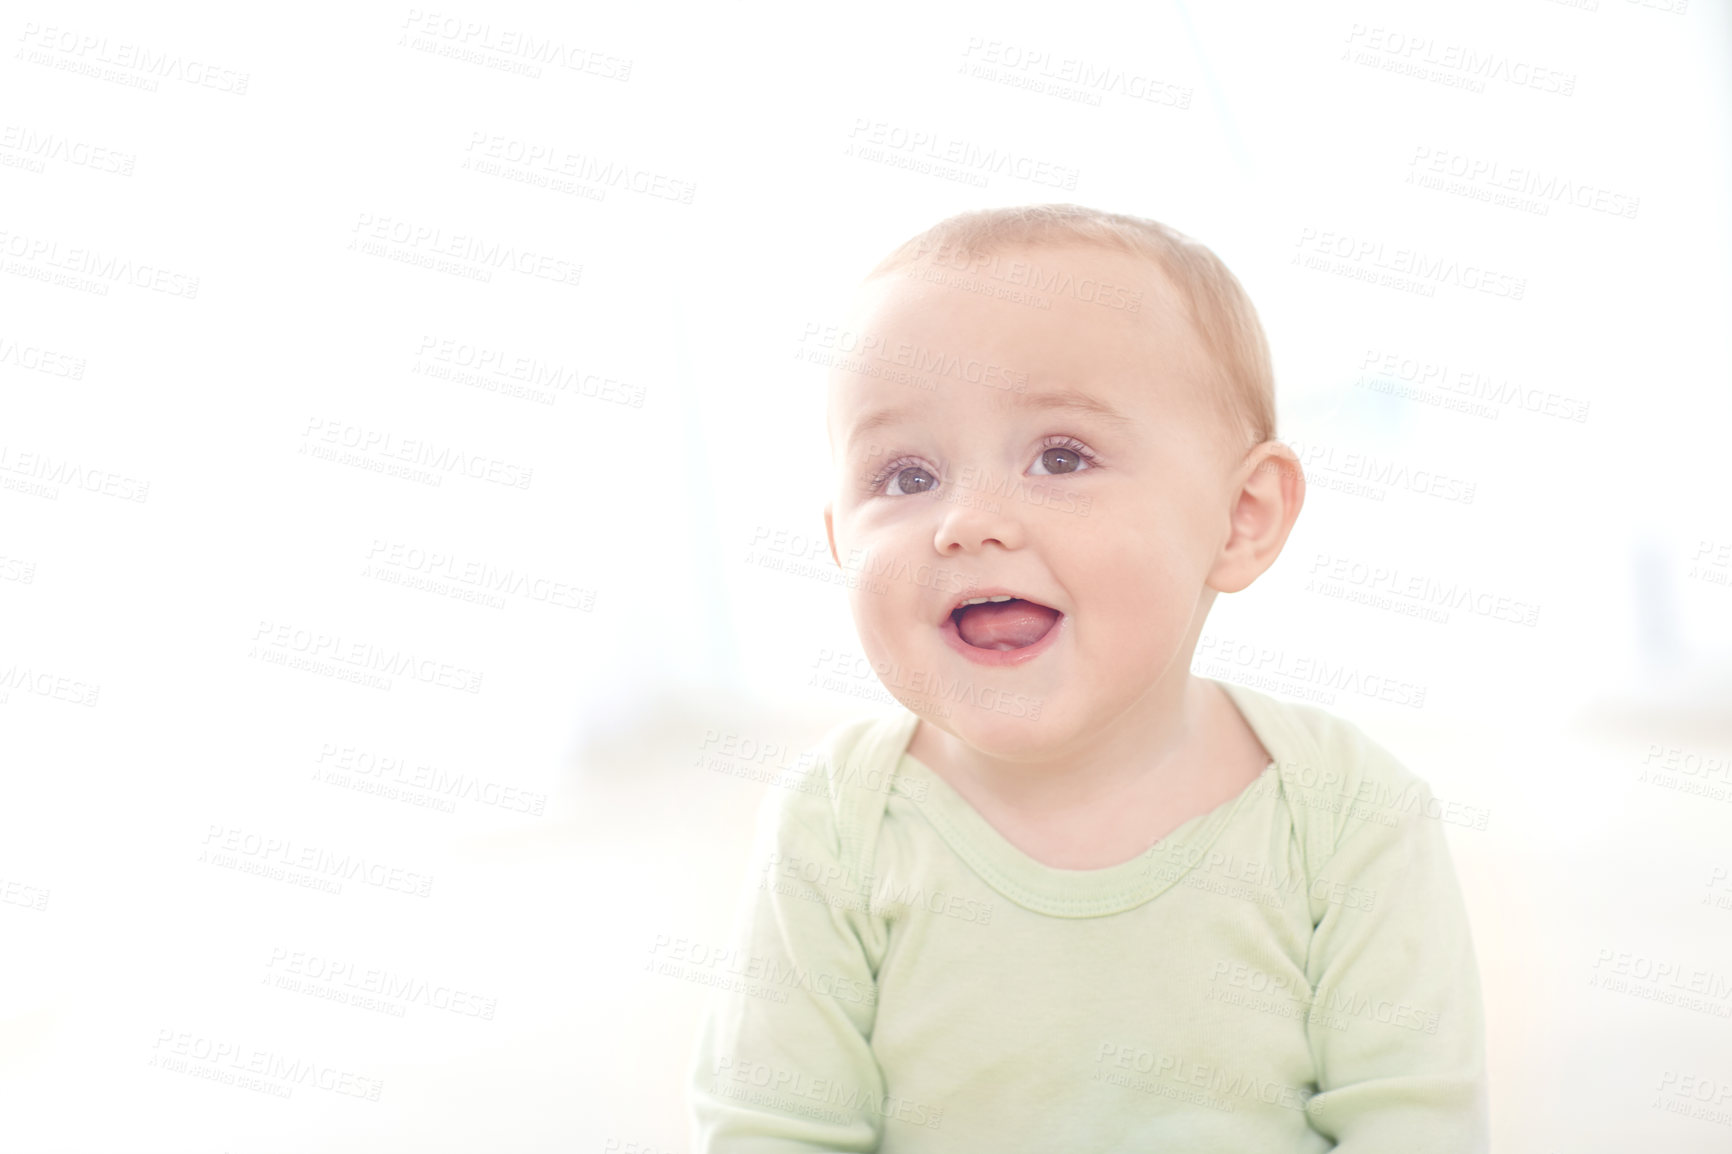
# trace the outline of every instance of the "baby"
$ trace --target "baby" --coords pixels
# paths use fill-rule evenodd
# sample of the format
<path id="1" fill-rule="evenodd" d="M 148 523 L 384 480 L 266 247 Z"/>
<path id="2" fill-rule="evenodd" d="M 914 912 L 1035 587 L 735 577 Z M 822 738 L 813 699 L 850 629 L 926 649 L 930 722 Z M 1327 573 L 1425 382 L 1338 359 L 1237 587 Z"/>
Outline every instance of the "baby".
<path id="1" fill-rule="evenodd" d="M 904 710 L 839 726 L 825 740 L 807 784 L 767 790 L 737 929 L 738 983 L 713 995 L 691 1067 L 696 1151 L 1075 1152 L 1079 1151 L 1459 1153 L 1487 1147 L 1482 997 L 1464 905 L 1427 786 L 1347 720 L 1190 671 L 1215 594 L 1242 591 L 1277 560 L 1306 491 L 1297 457 L 1276 439 L 1272 370 L 1260 322 L 1238 281 L 1209 249 L 1157 222 L 1062 204 L 969 212 L 943 221 L 895 250 L 860 286 L 849 329 L 873 355 L 832 372 L 828 415 L 837 484 L 823 513 L 835 561 L 863 574 L 849 594 L 862 648 Z"/>

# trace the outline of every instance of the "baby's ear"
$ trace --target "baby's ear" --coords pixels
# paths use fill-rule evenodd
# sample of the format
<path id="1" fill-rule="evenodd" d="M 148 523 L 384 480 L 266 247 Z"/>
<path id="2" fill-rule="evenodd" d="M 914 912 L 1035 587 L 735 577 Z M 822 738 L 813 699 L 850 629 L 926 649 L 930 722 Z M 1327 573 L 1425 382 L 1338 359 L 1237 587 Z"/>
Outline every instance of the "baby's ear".
<path id="1" fill-rule="evenodd" d="M 1272 439 L 1256 447 L 1248 454 L 1245 471 L 1238 476 L 1240 486 L 1230 511 L 1229 536 L 1205 583 L 1219 592 L 1234 593 L 1245 588 L 1272 565 L 1286 543 L 1303 504 L 1306 489 L 1303 470 L 1296 455 L 1288 446 Z"/>
<path id="2" fill-rule="evenodd" d="M 836 564 L 840 566 L 839 556 L 834 539 L 832 507 L 832 502 L 826 502 L 823 511 L 824 522 L 831 555 Z"/>

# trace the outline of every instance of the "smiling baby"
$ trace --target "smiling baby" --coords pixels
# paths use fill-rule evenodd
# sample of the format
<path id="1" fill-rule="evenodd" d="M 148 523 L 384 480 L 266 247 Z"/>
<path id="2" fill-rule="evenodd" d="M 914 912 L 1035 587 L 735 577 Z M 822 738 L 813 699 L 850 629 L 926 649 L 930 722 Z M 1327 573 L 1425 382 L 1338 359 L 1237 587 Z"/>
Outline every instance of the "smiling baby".
<path id="1" fill-rule="evenodd" d="M 1427 786 L 1346 719 L 1190 671 L 1215 594 L 1243 591 L 1278 558 L 1306 492 L 1298 458 L 1277 439 L 1271 362 L 1257 314 L 1237 280 L 1208 248 L 1154 221 L 1063 204 L 965 212 L 902 244 L 859 287 L 849 328 L 880 354 L 879 366 L 840 365 L 831 373 L 828 424 L 837 481 L 823 515 L 835 561 L 865 557 L 883 579 L 851 583 L 851 607 L 863 649 L 903 709 L 839 727 L 823 743 L 811 788 L 767 790 L 736 931 L 737 981 L 713 993 L 691 1068 L 695 1151 L 939 1151 L 1464 1152 L 1487 1146 L 1482 998 L 1464 904 Z"/>

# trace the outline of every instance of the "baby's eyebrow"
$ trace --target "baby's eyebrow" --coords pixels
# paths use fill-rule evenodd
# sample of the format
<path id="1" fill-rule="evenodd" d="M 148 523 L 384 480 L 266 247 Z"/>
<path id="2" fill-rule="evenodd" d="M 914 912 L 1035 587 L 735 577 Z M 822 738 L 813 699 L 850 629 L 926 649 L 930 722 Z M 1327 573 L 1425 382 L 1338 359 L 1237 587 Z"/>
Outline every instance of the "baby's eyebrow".
<path id="1" fill-rule="evenodd" d="M 1110 404 L 1074 388 L 1033 393 L 1009 393 L 1005 399 L 1010 406 L 1033 411 L 1071 411 L 1091 414 L 1120 429 L 1130 428 L 1135 422 Z M 905 405 L 872 411 L 855 424 L 846 447 L 851 450 L 857 441 L 876 430 L 901 422 L 919 410 L 918 406 Z"/>
<path id="2" fill-rule="evenodd" d="M 1013 406 L 1039 411 L 1072 411 L 1089 413 L 1106 421 L 1113 426 L 1123 429 L 1131 427 L 1134 423 L 1130 418 L 1108 403 L 1074 388 L 1036 393 L 1008 393 L 1008 399 Z"/>

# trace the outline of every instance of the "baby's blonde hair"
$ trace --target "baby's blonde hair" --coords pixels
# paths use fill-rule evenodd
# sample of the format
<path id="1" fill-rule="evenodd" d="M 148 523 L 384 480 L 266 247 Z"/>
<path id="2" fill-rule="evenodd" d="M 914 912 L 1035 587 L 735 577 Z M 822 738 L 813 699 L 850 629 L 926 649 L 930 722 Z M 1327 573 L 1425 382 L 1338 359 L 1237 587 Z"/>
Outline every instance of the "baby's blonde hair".
<path id="1" fill-rule="evenodd" d="M 1207 395 L 1223 422 L 1239 435 L 1251 437 L 1247 448 L 1276 437 L 1276 416 L 1272 365 L 1266 339 L 1256 311 L 1243 287 L 1218 256 L 1203 244 L 1153 219 L 1105 212 L 1076 204 L 1055 203 L 968 211 L 948 217 L 900 245 L 864 278 L 871 279 L 943 252 L 972 260 L 1013 248 L 1078 243 L 1118 250 L 1151 260 L 1177 289 L 1218 375 Z"/>

